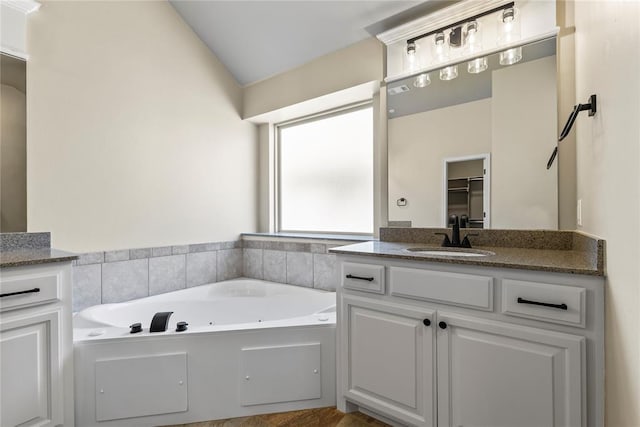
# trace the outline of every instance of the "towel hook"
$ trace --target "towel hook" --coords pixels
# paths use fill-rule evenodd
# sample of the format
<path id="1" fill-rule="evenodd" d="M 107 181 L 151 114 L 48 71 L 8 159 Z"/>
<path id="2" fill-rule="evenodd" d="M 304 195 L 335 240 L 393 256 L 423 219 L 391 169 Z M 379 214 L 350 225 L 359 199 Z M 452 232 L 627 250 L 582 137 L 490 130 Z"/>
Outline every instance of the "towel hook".
<path id="1" fill-rule="evenodd" d="M 589 99 L 589 103 L 583 104 L 579 104 L 575 105 L 559 137 L 558 142 L 562 141 L 567 137 L 570 132 L 577 117 L 581 111 L 589 110 L 588 114 L 590 117 L 595 115 L 597 111 L 596 95 L 592 94 Z M 547 170 L 550 169 L 557 155 L 558 151 L 558 146 L 556 146 L 553 152 L 548 161 L 547 166 Z"/>

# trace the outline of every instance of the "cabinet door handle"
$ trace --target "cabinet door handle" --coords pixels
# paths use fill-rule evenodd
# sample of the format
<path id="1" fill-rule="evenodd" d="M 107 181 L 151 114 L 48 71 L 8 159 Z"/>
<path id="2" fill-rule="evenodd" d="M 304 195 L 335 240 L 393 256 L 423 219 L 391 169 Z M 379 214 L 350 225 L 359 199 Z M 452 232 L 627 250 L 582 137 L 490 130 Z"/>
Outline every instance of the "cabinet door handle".
<path id="1" fill-rule="evenodd" d="M 351 279 L 361 280 L 368 281 L 370 282 L 374 280 L 374 277 L 364 277 L 348 274 L 347 273 L 346 278 Z"/>
<path id="2" fill-rule="evenodd" d="M 430 326 L 431 324 L 431 320 L 429 319 L 425 319 L 424 318 L 423 323 L 426 326 Z"/>
<path id="3" fill-rule="evenodd" d="M 567 310 L 568 306 L 564 303 L 560 304 L 547 303 L 543 302 L 527 300 L 520 297 L 517 298 L 517 303 L 522 304 L 526 304 L 542 306 L 546 307 L 555 308 L 563 310 Z"/>
<path id="4" fill-rule="evenodd" d="M 447 323 L 443 321 L 439 322 L 438 326 L 442 329 L 446 329 L 447 327 Z"/>
<path id="5" fill-rule="evenodd" d="M 8 297 L 18 295 L 32 293 L 36 293 L 40 292 L 40 288 L 33 288 L 33 289 L 22 291 L 8 293 L 0 294 L 0 298 L 4 297 Z"/>

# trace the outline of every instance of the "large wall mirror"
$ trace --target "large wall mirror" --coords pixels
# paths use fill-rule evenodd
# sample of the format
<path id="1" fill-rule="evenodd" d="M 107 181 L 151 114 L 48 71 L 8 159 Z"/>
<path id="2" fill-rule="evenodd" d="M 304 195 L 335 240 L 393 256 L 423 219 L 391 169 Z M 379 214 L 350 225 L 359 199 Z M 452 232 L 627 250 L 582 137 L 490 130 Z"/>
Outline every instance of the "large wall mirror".
<path id="1" fill-rule="evenodd" d="M 388 84 L 388 133 L 389 221 L 410 221 L 413 227 L 446 227 L 448 214 L 468 215 L 471 227 L 505 229 L 558 229 L 557 165 L 547 170 L 546 163 L 557 142 L 556 38 L 552 38 L 523 46 L 521 60 L 513 65 L 500 65 L 497 53 L 488 57 L 488 69 L 479 73 L 469 73 L 467 62 L 458 64 L 458 77 L 452 80 L 440 80 L 439 70 L 429 73 L 429 77 L 415 76 Z"/>
<path id="2" fill-rule="evenodd" d="M 0 146 L 0 232 L 23 232 L 27 230 L 26 195 L 26 97 L 26 62 L 21 59 L 0 53 L 0 76 L 1 80 L 0 93 L 1 111 Z"/>

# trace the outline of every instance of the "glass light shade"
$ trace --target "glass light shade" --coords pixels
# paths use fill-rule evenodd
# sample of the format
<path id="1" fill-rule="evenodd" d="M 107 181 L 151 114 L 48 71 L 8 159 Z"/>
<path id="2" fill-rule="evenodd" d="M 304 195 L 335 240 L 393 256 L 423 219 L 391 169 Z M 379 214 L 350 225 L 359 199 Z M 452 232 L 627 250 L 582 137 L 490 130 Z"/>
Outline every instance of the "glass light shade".
<path id="1" fill-rule="evenodd" d="M 424 73 L 417 76 L 414 81 L 413 84 L 416 88 L 423 88 L 427 86 L 431 83 L 430 77 L 428 73 Z"/>
<path id="2" fill-rule="evenodd" d="M 440 71 L 440 79 L 446 81 L 452 80 L 456 78 L 458 75 L 458 69 L 457 65 L 453 65 L 442 69 Z"/>
<path id="3" fill-rule="evenodd" d="M 479 58 L 469 61 L 467 65 L 467 71 L 472 74 L 476 74 L 480 73 L 484 71 L 488 68 L 488 64 L 487 57 L 481 57 L 483 58 Z"/>
<path id="4" fill-rule="evenodd" d="M 466 37 L 465 54 L 470 55 L 479 54 L 482 50 L 482 33 L 478 21 L 475 20 L 468 23 L 466 29 Z M 485 71 L 488 67 L 488 62 L 486 56 L 469 61 L 467 65 L 467 71 L 472 74 L 476 74 Z"/>
<path id="5" fill-rule="evenodd" d="M 502 65 L 510 65 L 514 64 L 518 62 L 522 59 L 522 47 L 516 47 L 518 48 L 513 48 L 499 53 L 499 63 Z"/>
<path id="6" fill-rule="evenodd" d="M 498 45 L 502 46 L 520 40 L 521 36 L 520 14 L 518 8 L 506 8 L 498 16 Z"/>
<path id="7" fill-rule="evenodd" d="M 448 61 L 449 57 L 449 46 L 445 37 L 444 32 L 440 32 L 435 34 L 434 39 L 432 46 L 432 56 L 435 63 L 440 63 Z"/>
<path id="8" fill-rule="evenodd" d="M 414 43 L 407 43 L 404 58 L 404 69 L 409 71 L 413 71 L 418 68 L 418 64 L 417 45 Z"/>
<path id="9" fill-rule="evenodd" d="M 478 21 L 475 20 L 468 23 L 466 28 L 465 49 L 465 54 L 474 54 L 482 51 L 482 34 Z"/>

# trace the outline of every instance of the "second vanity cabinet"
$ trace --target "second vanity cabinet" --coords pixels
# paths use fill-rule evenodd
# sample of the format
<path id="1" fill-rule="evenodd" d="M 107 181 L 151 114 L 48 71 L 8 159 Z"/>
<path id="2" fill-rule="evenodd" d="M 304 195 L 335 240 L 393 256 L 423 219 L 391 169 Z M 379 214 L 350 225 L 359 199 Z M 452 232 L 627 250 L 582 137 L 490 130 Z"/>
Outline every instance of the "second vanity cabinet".
<path id="1" fill-rule="evenodd" d="M 0 426 L 48 427 L 74 425 L 72 337 L 71 312 L 71 261 L 0 269 L 0 366 L 1 390 L 0 409 Z"/>
<path id="2" fill-rule="evenodd" d="M 384 259 L 341 255 L 342 286 L 339 291 L 338 368 L 338 407 L 348 412 L 356 406 L 387 418 L 393 422 L 414 426 L 510 426 L 597 426 L 603 424 L 603 279 L 599 277 Z"/>

